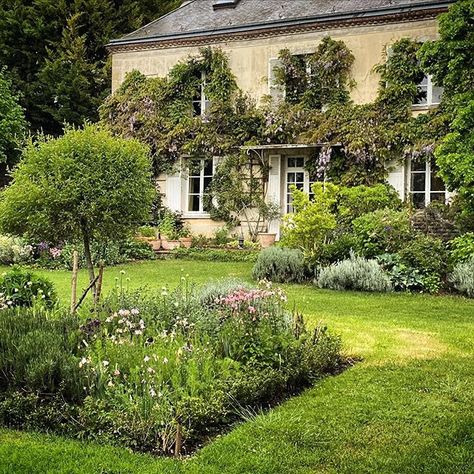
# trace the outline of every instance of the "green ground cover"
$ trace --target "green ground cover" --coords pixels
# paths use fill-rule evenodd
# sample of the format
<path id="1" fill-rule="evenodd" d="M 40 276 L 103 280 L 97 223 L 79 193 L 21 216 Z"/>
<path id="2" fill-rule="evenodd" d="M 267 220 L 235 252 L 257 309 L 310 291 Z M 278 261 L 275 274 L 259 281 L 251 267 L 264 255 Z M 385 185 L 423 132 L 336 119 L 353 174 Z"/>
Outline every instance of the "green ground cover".
<path id="1" fill-rule="evenodd" d="M 295 303 L 312 325 L 322 321 L 342 336 L 346 352 L 364 359 L 339 376 L 330 377 L 269 413 L 249 415 L 247 422 L 215 440 L 188 460 L 158 459 L 116 448 L 37 434 L 0 430 L 0 473 L 58 472 L 63 473 L 295 473 L 414 473 L 474 473 L 474 385 L 472 363 L 474 352 L 474 302 L 456 297 L 438 297 L 421 295 L 344 293 L 319 290 L 309 286 L 286 285 L 291 303 Z M 106 288 L 110 289 L 124 269 L 123 281 L 131 287 L 175 285 L 184 273 L 197 283 L 224 276 L 250 277 L 251 263 L 190 262 L 169 260 L 115 267 L 107 270 Z M 68 272 L 39 271 L 53 280 L 64 303 L 68 302 L 70 276 Z M 79 283 L 85 287 L 86 276 L 84 272 Z"/>

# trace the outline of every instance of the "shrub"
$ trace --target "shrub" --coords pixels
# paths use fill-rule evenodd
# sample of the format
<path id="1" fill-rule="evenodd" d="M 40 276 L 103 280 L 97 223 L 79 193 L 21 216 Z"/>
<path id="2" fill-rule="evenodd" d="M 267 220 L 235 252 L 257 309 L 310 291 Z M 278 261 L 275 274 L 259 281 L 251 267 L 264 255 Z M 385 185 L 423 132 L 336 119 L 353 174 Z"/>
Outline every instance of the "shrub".
<path id="1" fill-rule="evenodd" d="M 399 252 L 402 262 L 409 266 L 418 270 L 425 275 L 437 275 L 438 277 L 445 274 L 448 258 L 446 247 L 441 239 L 425 235 L 417 235 L 408 241 L 407 245 L 402 248 Z"/>
<path id="2" fill-rule="evenodd" d="M 340 187 L 339 190 L 337 207 L 338 221 L 349 225 L 354 219 L 362 215 L 381 209 L 387 209 L 400 210 L 402 206 L 402 202 L 398 194 L 394 188 L 390 186 L 382 184 L 377 184 L 373 186 L 367 186 L 363 185 L 351 187 Z"/>
<path id="3" fill-rule="evenodd" d="M 450 258 L 453 264 L 464 262 L 468 260 L 474 256 L 474 233 L 469 232 L 455 238 L 449 242 L 450 254 Z"/>
<path id="4" fill-rule="evenodd" d="M 251 286 L 246 282 L 242 280 L 234 278 L 227 278 L 219 280 L 212 281 L 200 288 L 198 292 L 198 297 L 200 304 L 207 308 L 208 307 L 214 307 L 219 300 L 232 292 L 242 289 L 248 290 Z"/>
<path id="5" fill-rule="evenodd" d="M 371 291 L 382 292 L 391 291 L 392 287 L 389 278 L 385 273 L 376 260 L 370 260 L 352 254 L 350 259 L 344 260 L 322 269 L 317 280 L 319 288 L 326 288 L 336 290 L 348 290 Z"/>
<path id="6" fill-rule="evenodd" d="M 389 277 L 395 291 L 424 292 L 433 293 L 437 293 L 441 286 L 440 276 L 436 273 L 426 273 L 416 268 L 407 265 L 398 254 L 385 254 L 377 257 L 377 260 L 381 265 Z"/>
<path id="7" fill-rule="evenodd" d="M 209 261 L 232 262 L 255 262 L 259 254 L 257 251 L 247 250 L 231 250 L 204 248 L 179 248 L 172 252 L 178 258 L 199 261 Z"/>
<path id="8" fill-rule="evenodd" d="M 253 278 L 257 280 L 267 280 L 275 282 L 300 282 L 304 280 L 305 276 L 305 266 L 303 253 L 299 250 L 293 249 L 275 247 L 271 247 L 260 252 L 252 272 Z"/>
<path id="9" fill-rule="evenodd" d="M 355 219 L 352 224 L 354 235 L 360 240 L 360 252 L 367 257 L 372 257 L 386 253 L 394 253 L 403 247 L 412 237 L 412 235 L 408 213 L 405 211 L 396 211 L 389 209 L 383 209 L 365 214 Z"/>
<path id="10" fill-rule="evenodd" d="M 20 390 L 33 393 L 48 394 L 56 394 L 60 392 L 69 399 L 79 399 L 83 392 L 78 365 L 79 359 L 77 355 L 79 342 L 78 324 L 77 319 L 64 313 L 56 314 L 40 308 L 15 308 L 2 310 L 0 314 L 0 390 Z"/>
<path id="11" fill-rule="evenodd" d="M 473 298 L 474 296 L 474 257 L 471 257 L 470 259 L 464 262 L 459 263 L 454 267 L 453 271 L 449 277 L 449 280 L 458 291 L 467 295 L 468 297 Z"/>
<path id="12" fill-rule="evenodd" d="M 319 255 L 323 246 L 332 232 L 336 227 L 336 219 L 333 213 L 333 209 L 336 199 L 338 187 L 330 183 L 313 183 L 312 188 L 314 199 L 310 200 L 309 195 L 293 187 L 292 191 L 292 204 L 294 212 L 285 216 L 282 231 L 282 244 L 287 247 L 292 248 L 298 248 L 302 250 L 306 257 Z"/>
<path id="13" fill-rule="evenodd" d="M 19 306 L 32 306 L 35 302 L 44 304 L 48 307 L 52 307 L 57 301 L 57 297 L 52 283 L 45 278 L 35 274 L 30 271 L 15 268 L 5 273 L 0 277 L 0 292 L 5 300 L 7 305 L 12 307 Z"/>
<path id="14" fill-rule="evenodd" d="M 25 243 L 22 239 L 15 237 L 3 235 L 0 235 L 0 263 L 6 265 L 15 264 L 29 261 L 32 256 L 33 251 L 33 247 Z"/>

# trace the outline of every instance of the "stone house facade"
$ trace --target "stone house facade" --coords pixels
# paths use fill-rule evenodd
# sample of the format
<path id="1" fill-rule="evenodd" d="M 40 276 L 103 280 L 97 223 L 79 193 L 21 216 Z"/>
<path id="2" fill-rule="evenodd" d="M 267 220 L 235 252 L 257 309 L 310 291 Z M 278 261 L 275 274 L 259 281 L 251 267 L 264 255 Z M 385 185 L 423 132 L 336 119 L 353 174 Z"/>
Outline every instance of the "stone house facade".
<path id="1" fill-rule="evenodd" d="M 321 39 L 328 35 L 337 40 L 343 40 L 355 57 L 352 75 L 356 85 L 351 92 L 352 101 L 360 104 L 373 101 L 377 94 L 379 78 L 373 71 L 374 66 L 382 62 L 390 45 L 399 39 L 407 37 L 419 41 L 437 39 L 437 16 L 445 11 L 453 1 L 428 0 L 191 0 L 183 2 L 179 8 L 126 36 L 111 42 L 108 46 L 112 56 L 112 85 L 115 90 L 124 79 L 127 72 L 136 69 L 148 76 L 165 76 L 174 65 L 192 55 L 204 46 L 220 47 L 227 55 L 239 87 L 259 101 L 265 96 L 280 93 L 274 84 L 274 71 L 280 50 L 289 49 L 293 55 L 313 53 Z M 268 199 L 281 205 L 282 213 L 291 212 L 291 183 L 309 192 L 311 183 L 304 165 L 316 145 L 288 144 L 255 147 L 246 151 L 258 155 L 269 163 Z M 166 206 L 174 210 L 181 211 L 195 233 L 210 234 L 222 224 L 212 221 L 202 206 L 202 197 L 215 169 L 216 161 L 211 157 L 203 157 L 204 164 L 198 177 L 181 172 L 160 178 Z M 436 177 L 433 163 L 407 163 L 390 166 L 388 181 L 399 193 L 403 199 L 410 199 L 420 208 L 434 200 L 446 200 L 448 195 L 441 180 Z M 428 76 L 418 86 L 427 93 L 422 103 L 413 104 L 413 114 L 425 112 L 439 103 L 442 90 L 433 84 Z M 203 112 L 208 105 L 203 91 L 196 100 L 195 109 Z M 278 233 L 278 221 L 270 230 Z"/>

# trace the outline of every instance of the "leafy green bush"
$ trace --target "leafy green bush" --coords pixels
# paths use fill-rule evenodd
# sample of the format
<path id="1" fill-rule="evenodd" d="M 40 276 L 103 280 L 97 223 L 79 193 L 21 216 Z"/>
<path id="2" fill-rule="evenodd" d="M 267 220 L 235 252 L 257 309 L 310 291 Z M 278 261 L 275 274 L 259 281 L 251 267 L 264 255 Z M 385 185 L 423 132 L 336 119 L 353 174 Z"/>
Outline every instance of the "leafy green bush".
<path id="1" fill-rule="evenodd" d="M 404 247 L 407 241 L 412 238 L 412 234 L 409 217 L 407 211 L 396 211 L 389 209 L 381 209 L 370 213 L 365 214 L 355 219 L 352 224 L 354 235 L 360 240 L 360 252 L 367 257 L 372 257 L 386 253 L 394 253 Z"/>
<path id="2" fill-rule="evenodd" d="M 33 247 L 27 244 L 21 239 L 17 237 L 8 236 L 4 235 L 0 235 L 0 264 L 8 265 L 20 263 L 29 261 L 31 259 L 33 251 Z"/>
<path id="3" fill-rule="evenodd" d="M 470 259 L 464 262 L 459 263 L 454 267 L 453 271 L 449 277 L 449 280 L 458 291 L 467 295 L 468 297 L 473 298 L 474 296 L 474 257 L 471 257 Z"/>
<path id="4" fill-rule="evenodd" d="M 47 307 L 51 307 L 55 305 L 57 301 L 57 297 L 52 282 L 27 270 L 23 270 L 19 268 L 15 268 L 0 275 L 0 293 L 4 299 L 7 306 L 13 307 L 20 306 L 31 306 L 35 303 L 39 303 L 43 304 Z"/>
<path id="5" fill-rule="evenodd" d="M 267 280 L 275 282 L 300 282 L 304 280 L 305 276 L 305 265 L 303 253 L 300 250 L 276 247 L 271 247 L 260 252 L 252 272 L 253 278 L 257 280 Z"/>
<path id="6" fill-rule="evenodd" d="M 281 244 L 289 248 L 301 249 L 304 253 L 306 257 L 319 255 L 327 240 L 330 235 L 336 227 L 336 218 L 333 212 L 334 205 L 336 201 L 338 187 L 330 183 L 313 183 L 312 188 L 314 199 L 310 200 L 309 195 L 293 186 L 292 193 L 292 204 L 294 212 L 286 215 L 283 223 Z"/>
<path id="7" fill-rule="evenodd" d="M 422 273 L 426 275 L 436 275 L 439 277 L 445 274 L 447 266 L 448 256 L 445 245 L 441 239 L 425 235 L 419 234 L 410 239 L 406 245 L 400 249 L 399 253 L 402 262 L 411 267 L 417 269 Z"/>
<path id="8" fill-rule="evenodd" d="M 413 267 L 405 263 L 399 254 L 384 254 L 380 256 L 377 256 L 377 260 L 381 265 L 389 277 L 395 291 L 424 292 L 433 293 L 437 293 L 441 286 L 441 282 L 439 274 L 435 273 L 428 273 Z"/>
<path id="9" fill-rule="evenodd" d="M 390 280 L 376 260 L 369 260 L 352 254 L 350 258 L 336 263 L 321 270 L 317 281 L 319 288 L 326 288 L 334 290 L 347 290 L 370 291 L 382 292 L 391 291 L 392 287 Z"/>
<path id="10" fill-rule="evenodd" d="M 469 232 L 455 238 L 449 242 L 450 254 L 450 258 L 453 264 L 464 262 L 468 260 L 474 256 L 474 233 Z"/>
<path id="11" fill-rule="evenodd" d="M 233 262 L 256 262 L 259 252 L 251 250 L 230 250 L 222 249 L 200 248 L 179 248 L 173 251 L 173 255 L 180 259 L 185 259 L 199 261 L 210 261 Z"/>
<path id="12" fill-rule="evenodd" d="M 0 311 L 0 392 L 4 390 L 20 390 L 31 393 L 50 394 L 60 393 L 69 399 L 80 399 L 83 392 L 78 365 L 79 361 L 78 355 L 79 335 L 77 319 L 65 313 L 56 314 L 40 308 L 13 308 Z"/>
<path id="13" fill-rule="evenodd" d="M 402 206 L 402 202 L 398 194 L 394 188 L 390 186 L 382 184 L 377 184 L 373 186 L 367 186 L 363 185 L 351 187 L 339 187 L 337 207 L 338 221 L 349 225 L 354 219 L 368 213 L 381 209 L 387 209 L 400 210 Z"/>
<path id="14" fill-rule="evenodd" d="M 214 307 L 217 301 L 229 294 L 240 289 L 250 289 L 251 287 L 248 283 L 242 280 L 234 278 L 227 278 L 219 280 L 212 281 L 201 287 L 198 292 L 198 298 L 202 306 L 207 307 Z"/>
<path id="15" fill-rule="evenodd" d="M 337 235 L 326 244 L 322 249 L 320 254 L 316 256 L 317 261 L 323 264 L 327 264 L 332 263 L 349 258 L 352 251 L 355 251 L 359 246 L 359 240 L 352 233 L 341 233 L 343 234 Z"/>

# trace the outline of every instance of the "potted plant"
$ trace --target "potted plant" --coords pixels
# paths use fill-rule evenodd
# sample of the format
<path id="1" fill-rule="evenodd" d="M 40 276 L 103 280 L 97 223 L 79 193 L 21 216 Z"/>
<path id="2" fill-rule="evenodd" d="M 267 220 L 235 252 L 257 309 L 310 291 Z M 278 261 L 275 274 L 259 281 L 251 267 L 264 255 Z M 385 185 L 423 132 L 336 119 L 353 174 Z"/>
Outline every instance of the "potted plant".
<path id="1" fill-rule="evenodd" d="M 191 232 L 188 226 L 184 225 L 179 233 L 180 237 L 179 236 L 179 241 L 183 247 L 187 248 L 191 248 L 192 242 L 192 237 Z"/>
<path id="2" fill-rule="evenodd" d="M 279 205 L 275 203 L 265 203 L 261 209 L 261 217 L 265 224 L 263 229 L 257 235 L 257 240 L 260 244 L 263 249 L 270 247 L 275 244 L 276 237 L 276 233 L 268 232 L 271 221 L 272 221 L 280 217 L 281 210 Z"/>
<path id="3" fill-rule="evenodd" d="M 172 250 L 177 248 L 180 246 L 179 237 L 179 232 L 176 227 L 175 219 L 172 213 L 167 212 L 161 221 L 159 226 L 159 230 L 162 238 L 161 240 L 161 244 L 164 250 Z"/>
<path id="4" fill-rule="evenodd" d="M 146 242 L 151 246 L 153 250 L 161 250 L 161 240 L 160 235 L 158 229 L 152 226 L 142 226 L 139 230 L 139 235 L 138 233 L 137 240 Z"/>

